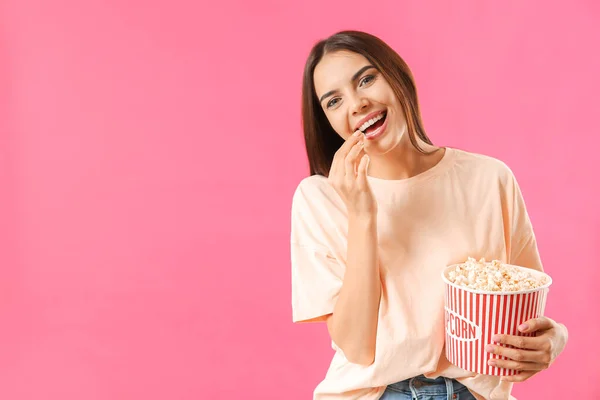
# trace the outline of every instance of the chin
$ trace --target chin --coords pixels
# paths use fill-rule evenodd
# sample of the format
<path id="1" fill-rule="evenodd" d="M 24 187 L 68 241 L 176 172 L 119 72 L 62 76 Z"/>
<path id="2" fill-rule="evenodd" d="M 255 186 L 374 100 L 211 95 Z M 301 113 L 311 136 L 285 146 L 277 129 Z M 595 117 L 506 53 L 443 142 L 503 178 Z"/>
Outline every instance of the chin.
<path id="1" fill-rule="evenodd" d="M 387 153 L 393 150 L 399 146 L 402 142 L 405 135 L 405 131 L 399 131 L 395 129 L 394 130 L 386 132 L 383 136 L 369 144 L 369 145 L 365 147 L 369 154 L 373 155 L 376 154 L 382 155 Z"/>

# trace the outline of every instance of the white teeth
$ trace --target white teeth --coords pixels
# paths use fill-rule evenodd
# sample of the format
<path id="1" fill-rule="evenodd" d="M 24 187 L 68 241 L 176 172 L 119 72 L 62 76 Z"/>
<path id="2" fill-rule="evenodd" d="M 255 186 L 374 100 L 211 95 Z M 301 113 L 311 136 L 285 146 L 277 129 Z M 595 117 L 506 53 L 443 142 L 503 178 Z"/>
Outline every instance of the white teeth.
<path id="1" fill-rule="evenodd" d="M 382 113 L 366 122 L 358 128 L 364 132 L 365 130 L 376 122 L 380 120 L 384 117 L 385 113 Z"/>

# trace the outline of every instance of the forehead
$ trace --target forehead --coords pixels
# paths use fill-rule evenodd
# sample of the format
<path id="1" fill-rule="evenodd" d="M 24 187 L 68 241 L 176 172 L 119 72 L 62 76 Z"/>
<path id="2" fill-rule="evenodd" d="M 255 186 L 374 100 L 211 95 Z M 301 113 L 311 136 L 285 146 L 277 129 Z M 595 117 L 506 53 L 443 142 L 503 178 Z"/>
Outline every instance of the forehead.
<path id="1" fill-rule="evenodd" d="M 362 67 L 369 64 L 369 61 L 362 55 L 348 51 L 339 51 L 326 54 L 316 66 L 314 72 L 314 78 L 315 90 L 318 97 L 322 94 L 334 89 L 338 89 L 350 82 L 353 75 Z"/>

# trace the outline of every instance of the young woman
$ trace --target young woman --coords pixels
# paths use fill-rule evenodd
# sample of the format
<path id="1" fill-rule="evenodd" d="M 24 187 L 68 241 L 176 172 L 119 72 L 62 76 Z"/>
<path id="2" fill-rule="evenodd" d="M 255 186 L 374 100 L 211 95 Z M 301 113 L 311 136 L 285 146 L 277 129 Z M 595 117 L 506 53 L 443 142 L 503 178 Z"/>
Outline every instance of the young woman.
<path id="1" fill-rule="evenodd" d="M 439 272 L 448 265 L 465 261 L 469 257 L 500 260 L 504 262 L 542 270 L 534 234 L 518 184 L 509 168 L 502 161 L 456 149 L 434 146 L 423 129 L 412 72 L 398 54 L 381 40 L 363 32 L 343 31 L 314 45 L 306 63 L 303 81 L 303 124 L 311 176 L 302 180 L 293 196 L 291 244 L 293 321 L 298 322 L 326 321 L 335 353 L 325 379 L 315 388 L 314 399 L 509 399 L 513 381 L 523 381 L 550 366 L 567 342 L 567 329 L 547 317 L 526 321 L 522 332 L 536 332 L 534 337 L 501 336 L 496 341 L 516 347 L 490 346 L 489 351 L 508 358 L 497 362 L 497 366 L 520 370 L 518 375 L 504 379 L 468 372 L 450 364 L 444 356 L 444 286 Z"/>

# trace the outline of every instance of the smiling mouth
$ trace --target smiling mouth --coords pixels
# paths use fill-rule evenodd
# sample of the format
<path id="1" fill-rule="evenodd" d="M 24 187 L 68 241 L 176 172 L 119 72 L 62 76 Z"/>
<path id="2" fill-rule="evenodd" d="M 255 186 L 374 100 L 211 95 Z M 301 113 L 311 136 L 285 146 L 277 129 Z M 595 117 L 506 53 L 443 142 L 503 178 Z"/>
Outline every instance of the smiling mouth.
<path id="1" fill-rule="evenodd" d="M 368 135 L 373 132 L 374 132 L 381 127 L 384 123 L 386 119 L 387 115 L 387 111 L 373 118 L 366 122 L 360 127 L 359 126 L 360 131 L 366 135 Z"/>

